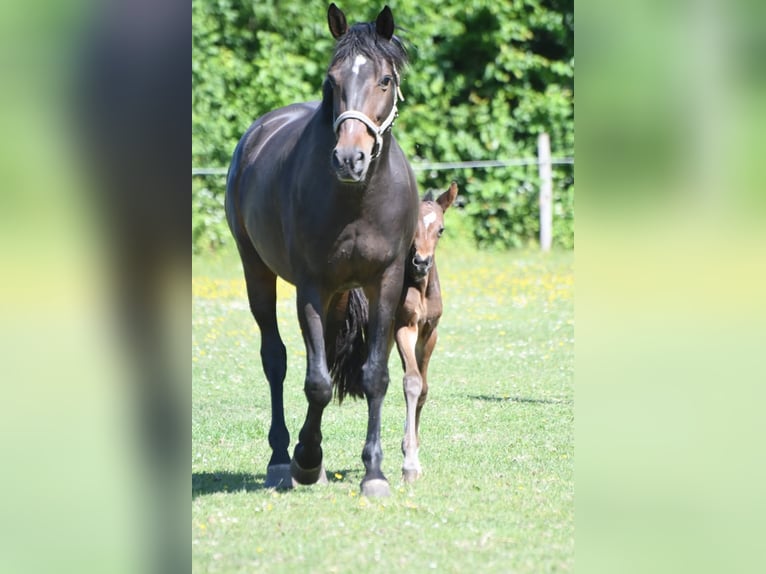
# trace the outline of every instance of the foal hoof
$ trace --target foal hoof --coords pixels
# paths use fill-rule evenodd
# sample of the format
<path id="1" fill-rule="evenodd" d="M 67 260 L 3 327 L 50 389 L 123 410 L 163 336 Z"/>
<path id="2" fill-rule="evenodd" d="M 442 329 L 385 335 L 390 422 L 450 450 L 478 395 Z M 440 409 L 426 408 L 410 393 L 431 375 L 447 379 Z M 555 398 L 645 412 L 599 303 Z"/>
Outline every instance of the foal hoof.
<path id="1" fill-rule="evenodd" d="M 419 469 L 406 469 L 402 468 L 402 478 L 403 482 L 408 483 L 412 483 L 421 477 L 422 473 Z"/>
<path id="2" fill-rule="evenodd" d="M 387 480 L 383 479 L 370 479 L 361 483 L 361 495 L 369 497 L 386 497 L 390 496 L 390 488 Z"/>
<path id="3" fill-rule="evenodd" d="M 265 484 L 265 488 L 288 489 L 294 487 L 294 481 L 291 475 L 289 464 L 277 464 L 275 465 L 268 466 Z"/>
<path id="4" fill-rule="evenodd" d="M 318 467 L 311 469 L 302 469 L 293 457 L 293 459 L 288 467 L 293 480 L 293 484 L 301 484 L 306 485 L 317 484 L 328 484 L 328 480 L 326 474 L 323 463 Z"/>

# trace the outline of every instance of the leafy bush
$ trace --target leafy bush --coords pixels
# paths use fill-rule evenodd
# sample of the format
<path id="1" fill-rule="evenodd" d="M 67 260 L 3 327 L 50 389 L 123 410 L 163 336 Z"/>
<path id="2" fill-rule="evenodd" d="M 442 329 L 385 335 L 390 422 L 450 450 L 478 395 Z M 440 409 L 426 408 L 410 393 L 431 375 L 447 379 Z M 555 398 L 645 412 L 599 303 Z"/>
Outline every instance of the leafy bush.
<path id="1" fill-rule="evenodd" d="M 229 234 L 224 211 L 224 195 L 219 187 L 209 187 L 206 180 L 192 179 L 192 246 L 193 252 L 198 253 L 203 250 L 214 250 L 222 245 L 228 240 Z"/>
<path id="2" fill-rule="evenodd" d="M 554 158 L 574 154 L 574 31 L 572 0 L 521 0 L 510 2 L 487 0 L 404 0 L 391 4 L 399 32 L 410 49 L 411 69 L 404 73 L 402 89 L 405 97 L 394 132 L 411 161 L 451 161 L 535 157 L 538 133 L 549 132 Z M 227 166 L 235 143 L 253 119 L 271 109 L 297 101 L 318 99 L 334 42 L 326 28 L 327 1 L 298 2 L 239 0 L 193 0 L 192 53 L 192 164 L 196 166 Z M 537 196 L 539 186 L 536 166 L 513 168 L 473 169 L 417 173 L 421 189 L 445 187 L 451 179 L 457 179 L 476 242 L 483 245 L 514 247 L 535 241 L 539 230 Z M 554 244 L 570 249 L 574 243 L 574 179 L 572 166 L 560 166 L 554 170 Z M 383 4 L 380 0 L 360 0 L 347 7 L 340 3 L 350 21 L 373 20 Z M 210 209 L 224 190 L 223 177 L 209 177 L 196 193 L 198 202 Z M 225 234 L 225 224 L 221 230 L 192 232 L 206 245 L 215 245 Z M 209 215 L 195 218 L 200 226 L 223 223 Z"/>

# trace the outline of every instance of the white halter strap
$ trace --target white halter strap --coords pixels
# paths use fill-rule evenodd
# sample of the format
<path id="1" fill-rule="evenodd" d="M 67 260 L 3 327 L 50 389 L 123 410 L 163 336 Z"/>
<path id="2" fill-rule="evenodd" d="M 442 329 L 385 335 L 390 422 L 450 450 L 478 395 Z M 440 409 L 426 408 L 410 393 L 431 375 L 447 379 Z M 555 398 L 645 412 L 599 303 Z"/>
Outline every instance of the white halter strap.
<path id="1" fill-rule="evenodd" d="M 377 158 L 380 154 L 382 150 L 382 136 L 393 124 L 398 114 L 397 104 L 397 100 L 404 100 L 399 85 L 399 76 L 394 66 L 394 79 L 396 87 L 392 109 L 386 119 L 378 126 L 366 115 L 360 111 L 352 110 L 348 110 L 339 115 L 335 120 L 333 124 L 333 129 L 336 137 L 341 123 L 348 119 L 355 119 L 363 122 L 374 136 L 376 141 L 371 154 L 371 159 Z"/>

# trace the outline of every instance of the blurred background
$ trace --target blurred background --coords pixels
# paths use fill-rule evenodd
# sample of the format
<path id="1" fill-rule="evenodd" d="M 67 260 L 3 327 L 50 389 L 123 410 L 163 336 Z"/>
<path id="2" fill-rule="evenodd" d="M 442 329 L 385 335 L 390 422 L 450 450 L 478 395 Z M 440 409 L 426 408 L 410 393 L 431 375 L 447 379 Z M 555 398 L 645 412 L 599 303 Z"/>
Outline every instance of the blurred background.
<path id="1" fill-rule="evenodd" d="M 186 97 L 189 5 L 130 0 L 43 1 L 0 4 L 0 157 L 1 353 L 0 447 L 3 459 L 0 536 L 0 570 L 11 572 L 119 572 L 188 570 L 189 327 L 188 260 L 185 231 L 188 128 L 180 96 Z M 578 3 L 577 230 L 577 569 L 591 572 L 749 571 L 759 553 L 764 475 L 761 446 L 766 298 L 763 140 L 766 117 L 764 3 L 711 1 L 618 3 L 588 0 Z M 390 3 L 411 49 L 412 69 L 405 74 L 397 135 L 414 162 L 533 157 L 537 132 L 550 131 L 553 157 L 574 157 L 572 2 Z M 316 98 L 328 44 L 322 3 L 193 1 L 192 8 L 192 167 L 224 167 L 239 133 L 261 112 L 285 100 Z M 462 171 L 464 235 L 482 246 L 534 245 L 534 169 Z M 192 176 L 192 250 L 216 250 L 226 241 L 216 219 L 221 196 L 214 176 Z M 573 247 L 574 168 L 556 167 L 557 246 Z M 365 2 L 342 8 L 355 19 L 372 18 L 381 6 Z M 448 174 L 419 171 L 422 189 Z"/>

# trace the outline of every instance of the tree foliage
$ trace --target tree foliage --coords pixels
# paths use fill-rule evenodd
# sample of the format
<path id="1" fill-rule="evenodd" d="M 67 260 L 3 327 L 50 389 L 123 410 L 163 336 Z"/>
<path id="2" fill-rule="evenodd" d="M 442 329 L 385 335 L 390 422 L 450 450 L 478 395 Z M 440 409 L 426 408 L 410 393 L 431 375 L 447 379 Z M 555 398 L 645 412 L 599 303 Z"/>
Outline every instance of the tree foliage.
<path id="1" fill-rule="evenodd" d="M 574 21 L 572 0 L 389 0 L 397 25 L 397 33 L 408 47 L 412 65 L 403 75 L 402 90 L 405 96 L 395 128 L 396 137 L 411 160 L 436 162 L 535 157 L 538 133 L 549 132 L 554 157 L 571 156 L 574 150 Z M 193 0 L 192 49 L 192 164 L 196 166 L 227 166 L 238 138 L 256 117 L 270 110 L 294 102 L 318 99 L 334 43 L 326 24 L 327 1 Z M 537 166 L 417 173 L 421 189 L 445 187 L 452 178 L 460 184 L 464 215 L 476 240 L 483 245 L 519 246 L 535 240 L 538 232 Z M 225 235 L 213 228 L 223 221 L 219 207 L 224 185 L 222 177 L 193 182 L 194 207 L 193 238 L 197 245 L 218 243 Z M 574 179 L 572 165 L 554 168 L 554 242 L 565 247 L 573 247 Z M 358 0 L 347 7 L 339 0 L 350 22 L 373 20 L 384 4 L 380 1 Z"/>

